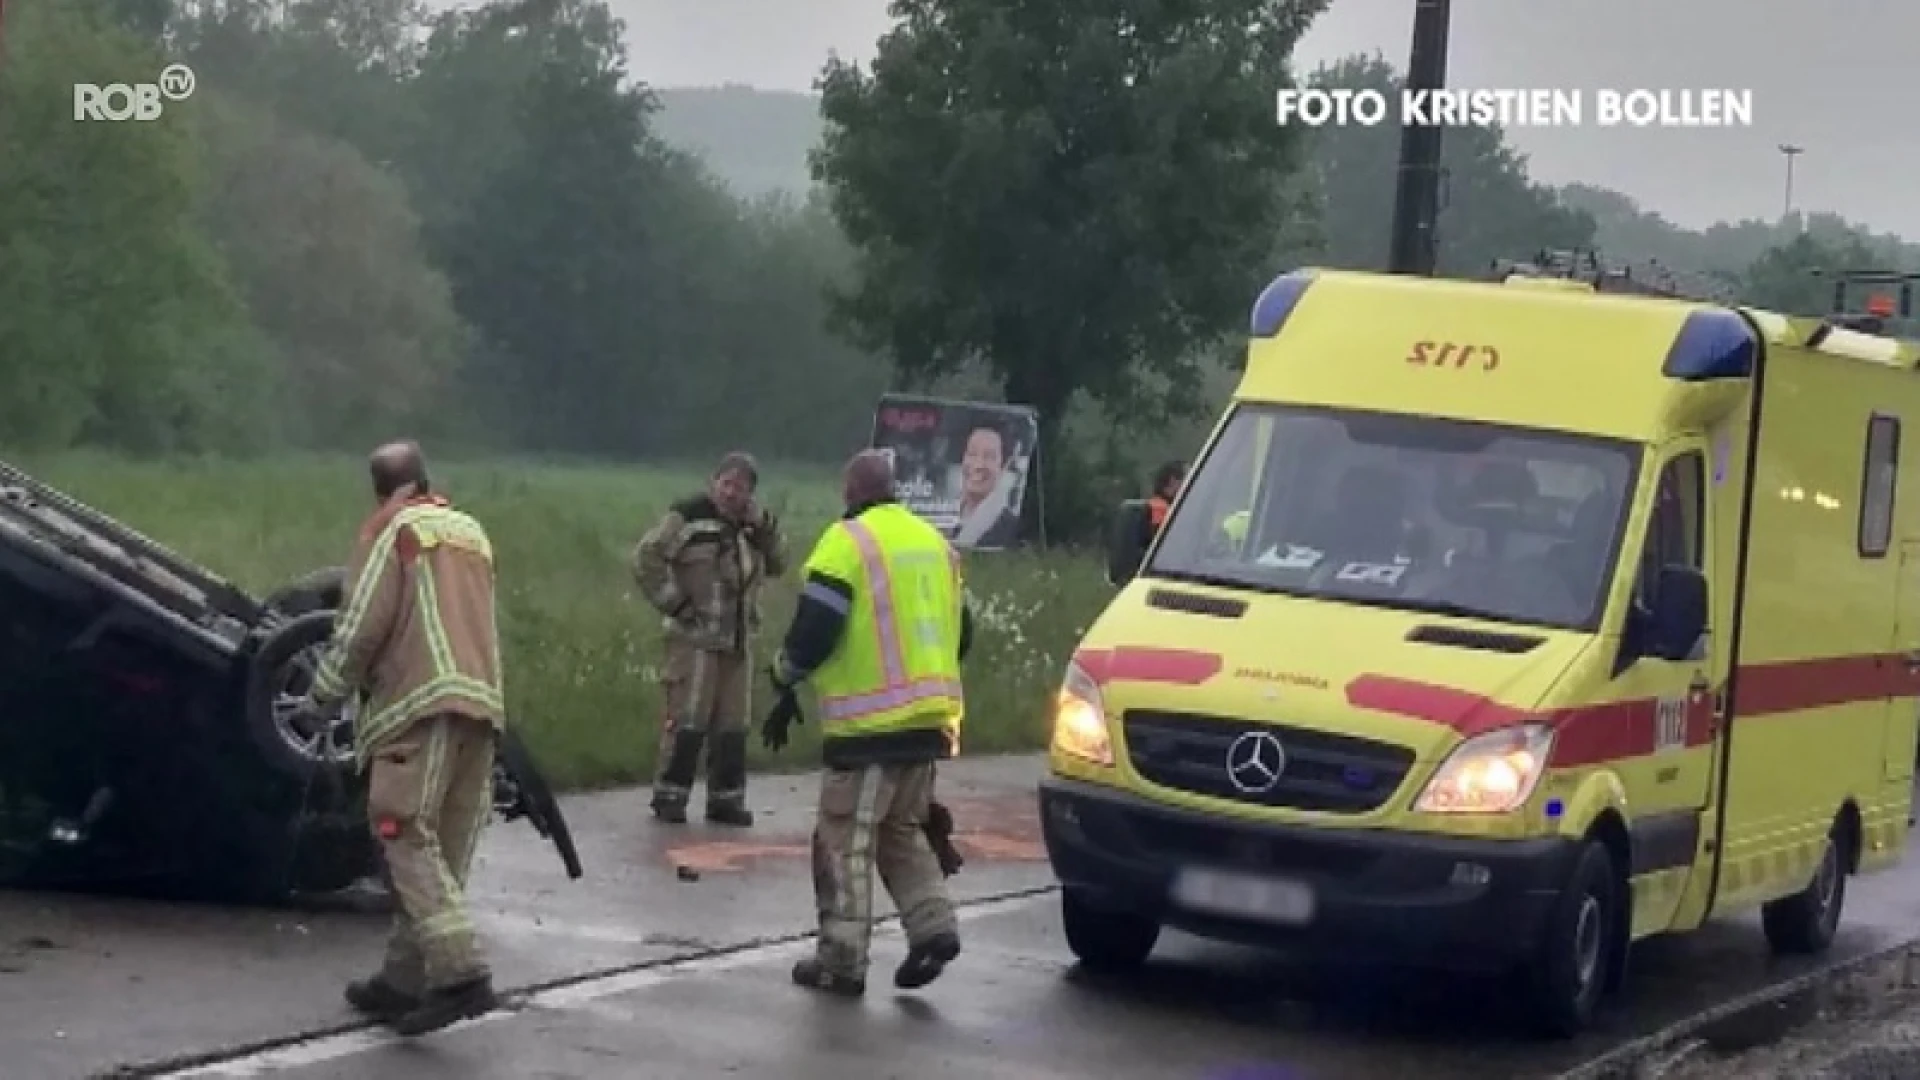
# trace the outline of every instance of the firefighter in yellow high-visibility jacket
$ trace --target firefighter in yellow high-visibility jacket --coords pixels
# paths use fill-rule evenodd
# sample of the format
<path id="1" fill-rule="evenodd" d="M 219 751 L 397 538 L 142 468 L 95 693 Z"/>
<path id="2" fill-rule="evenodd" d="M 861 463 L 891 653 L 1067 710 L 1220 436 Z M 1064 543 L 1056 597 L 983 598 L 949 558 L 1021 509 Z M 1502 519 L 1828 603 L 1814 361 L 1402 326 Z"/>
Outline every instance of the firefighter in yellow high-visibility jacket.
<path id="1" fill-rule="evenodd" d="M 895 987 L 913 990 L 932 982 L 961 951 L 955 916 L 943 879 L 959 862 L 951 851 L 936 853 L 948 816 L 932 801 L 936 762 L 956 754 L 964 711 L 960 666 L 971 632 L 957 553 L 935 527 L 894 501 L 893 469 L 885 454 L 870 450 L 854 456 L 844 471 L 845 516 L 826 529 L 806 563 L 800 604 L 771 672 L 778 700 L 764 722 L 763 740 L 775 751 L 786 745 L 789 724 L 802 721 L 795 690 L 804 681 L 812 683 L 822 714 L 824 774 L 812 849 L 820 931 L 815 953 L 796 964 L 792 978 L 804 987 L 852 996 L 864 993 L 872 923 L 872 873 L 876 867 L 903 921 L 909 952 L 895 974 Z"/>

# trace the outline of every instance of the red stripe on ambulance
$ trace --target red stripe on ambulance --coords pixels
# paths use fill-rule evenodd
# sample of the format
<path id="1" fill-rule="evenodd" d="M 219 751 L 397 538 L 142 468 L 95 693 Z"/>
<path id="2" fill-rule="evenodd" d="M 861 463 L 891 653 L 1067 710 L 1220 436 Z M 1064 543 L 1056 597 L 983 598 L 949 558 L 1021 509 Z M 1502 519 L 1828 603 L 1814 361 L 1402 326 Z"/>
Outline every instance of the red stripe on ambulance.
<path id="1" fill-rule="evenodd" d="M 1124 646 L 1110 649 L 1084 649 L 1076 651 L 1072 660 L 1098 684 L 1120 681 L 1198 686 L 1220 673 L 1224 666 L 1224 658 L 1216 653 L 1192 650 Z"/>
<path id="2" fill-rule="evenodd" d="M 1603 763 L 1651 754 L 1658 748 L 1659 702 L 1654 697 L 1563 708 L 1542 713 L 1517 708 L 1461 689 L 1371 673 L 1352 680 L 1345 691 L 1352 706 L 1439 724 L 1469 738 L 1539 716 L 1558 730 L 1551 766 L 1564 768 Z M 1920 672 L 1910 671 L 1903 655 L 1866 654 L 1745 666 L 1740 669 L 1738 715 L 1748 719 L 1829 707 L 1920 695 Z M 1688 747 L 1704 746 L 1713 740 L 1713 694 L 1691 693 L 1685 705 L 1684 739 Z"/>

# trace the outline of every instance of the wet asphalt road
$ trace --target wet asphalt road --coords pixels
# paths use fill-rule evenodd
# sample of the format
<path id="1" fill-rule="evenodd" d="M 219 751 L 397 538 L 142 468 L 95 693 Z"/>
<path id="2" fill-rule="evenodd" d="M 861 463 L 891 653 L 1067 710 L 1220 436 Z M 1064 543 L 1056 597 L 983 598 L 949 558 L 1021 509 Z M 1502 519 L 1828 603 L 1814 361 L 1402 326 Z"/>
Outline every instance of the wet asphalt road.
<path id="1" fill-rule="evenodd" d="M 6 1080 L 131 1075 L 400 1078 L 869 1077 L 1088 1076 L 1209 1080 L 1331 1080 L 1408 1074 L 1430 1078 L 1543 1077 L 1723 999 L 1808 969 L 1805 963 L 1772 962 L 1752 918 L 1637 951 L 1630 1004 L 1608 1016 L 1601 1031 L 1574 1044 L 1537 1044 L 1510 1024 L 1497 986 L 1298 970 L 1274 955 L 1167 936 L 1145 978 L 1099 982 L 1076 971 L 1062 938 L 1034 814 L 1035 759 L 960 762 L 942 773 L 942 798 L 955 808 L 970 864 L 951 884 L 966 908 L 965 953 L 943 980 L 917 995 L 895 995 L 888 980 L 903 946 L 891 933 L 878 939 L 869 997 L 857 1003 L 823 999 L 791 987 L 786 973 L 812 926 L 805 854 L 812 786 L 807 777 L 757 779 L 753 798 L 763 822 L 750 832 L 652 826 L 640 792 L 588 796 L 568 804 L 589 877 L 568 883 L 551 851 L 523 824 L 493 829 L 477 866 L 477 908 L 502 986 L 531 991 L 510 1009 L 407 1045 L 358 1027 L 339 999 L 340 987 L 376 961 L 385 916 L 348 910 L 277 912 L 171 907 L 72 897 L 0 893 L 0 1076 Z M 1855 882 L 1834 960 L 1920 933 L 1920 857 L 1903 870 Z M 696 866 L 699 880 L 680 881 L 675 866 Z"/>

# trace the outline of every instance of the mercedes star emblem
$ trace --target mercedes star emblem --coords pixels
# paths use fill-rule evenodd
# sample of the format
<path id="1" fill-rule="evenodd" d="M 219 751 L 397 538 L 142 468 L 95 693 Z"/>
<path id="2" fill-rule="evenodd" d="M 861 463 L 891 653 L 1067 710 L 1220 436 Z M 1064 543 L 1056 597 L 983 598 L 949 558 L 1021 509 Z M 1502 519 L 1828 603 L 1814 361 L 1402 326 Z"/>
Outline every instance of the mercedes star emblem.
<path id="1" fill-rule="evenodd" d="M 1240 736 L 1229 746 L 1226 757 L 1226 768 L 1229 781 L 1242 793 L 1255 795 L 1269 792 L 1276 786 L 1286 765 L 1286 754 L 1278 739 L 1266 732 L 1249 732 Z"/>

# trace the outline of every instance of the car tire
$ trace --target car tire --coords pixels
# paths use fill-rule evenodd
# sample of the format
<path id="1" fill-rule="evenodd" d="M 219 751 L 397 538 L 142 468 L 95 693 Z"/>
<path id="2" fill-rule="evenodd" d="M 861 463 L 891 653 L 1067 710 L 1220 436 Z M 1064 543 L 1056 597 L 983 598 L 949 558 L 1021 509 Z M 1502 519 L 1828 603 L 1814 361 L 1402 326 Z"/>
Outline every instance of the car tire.
<path id="1" fill-rule="evenodd" d="M 1589 840 L 1580 850 L 1571 876 L 1549 918 L 1539 956 L 1528 980 L 1530 1018 L 1543 1034 L 1568 1039 L 1588 1029 L 1607 991 L 1609 968 L 1622 942 L 1623 883 L 1610 850 L 1598 840 Z"/>
<path id="2" fill-rule="evenodd" d="M 1093 972 L 1118 974 L 1137 970 L 1144 964 L 1157 943 L 1161 928 L 1155 920 L 1138 914 L 1101 908 L 1073 889 L 1062 889 L 1063 927 L 1069 948 L 1083 967 Z"/>
<path id="3" fill-rule="evenodd" d="M 328 567 L 313 571 L 280 587 L 262 601 L 262 606 L 284 619 L 293 619 L 314 611 L 336 610 L 344 603 L 345 567 Z"/>
<path id="4" fill-rule="evenodd" d="M 1846 842 L 1847 835 L 1837 822 L 1830 831 L 1812 881 L 1802 891 L 1764 905 L 1762 909 L 1763 930 L 1773 951 L 1785 955 L 1810 955 L 1825 951 L 1834 940 L 1844 905 L 1847 883 L 1847 867 L 1851 855 Z"/>
<path id="5" fill-rule="evenodd" d="M 251 657 L 245 685 L 244 704 L 245 723 L 252 747 L 277 771 L 303 781 L 310 780 L 321 767 L 344 775 L 353 771 L 352 727 L 355 704 L 350 701 L 343 709 L 339 721 L 326 731 L 325 738 L 305 738 L 286 723 L 286 708 L 310 687 L 313 672 L 333 631 L 333 612 L 322 610 L 302 615 L 272 629 Z"/>

